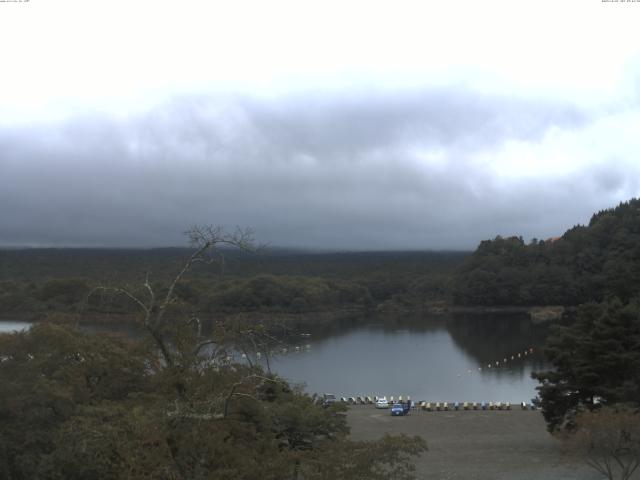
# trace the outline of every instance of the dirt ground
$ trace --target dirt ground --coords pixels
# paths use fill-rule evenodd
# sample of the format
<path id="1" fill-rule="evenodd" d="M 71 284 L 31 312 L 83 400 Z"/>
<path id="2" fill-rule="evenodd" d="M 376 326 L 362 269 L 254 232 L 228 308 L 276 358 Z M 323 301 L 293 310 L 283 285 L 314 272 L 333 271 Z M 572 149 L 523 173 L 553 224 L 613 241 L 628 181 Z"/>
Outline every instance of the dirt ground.
<path id="1" fill-rule="evenodd" d="M 350 425 L 352 439 L 371 440 L 381 437 L 384 433 L 418 435 L 427 441 L 429 450 L 416 461 L 418 478 L 432 480 L 458 479 L 479 480 L 599 480 L 603 477 L 582 463 L 580 459 L 573 458 L 563 452 L 559 442 L 547 433 L 541 413 L 537 411 L 515 409 L 507 411 L 462 411 L 430 412 L 416 411 L 405 417 L 391 417 L 389 410 L 377 410 L 372 405 L 350 406 L 347 418 Z"/>

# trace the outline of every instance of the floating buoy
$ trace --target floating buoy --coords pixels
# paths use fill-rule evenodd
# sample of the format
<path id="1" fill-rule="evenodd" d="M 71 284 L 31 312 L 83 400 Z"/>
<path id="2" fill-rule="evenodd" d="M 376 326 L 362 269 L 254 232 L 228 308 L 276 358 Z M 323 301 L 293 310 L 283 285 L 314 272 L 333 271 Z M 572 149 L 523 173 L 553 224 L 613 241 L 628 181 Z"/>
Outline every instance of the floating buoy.
<path id="1" fill-rule="evenodd" d="M 521 354 L 519 352 L 517 355 L 518 358 L 521 358 Z"/>

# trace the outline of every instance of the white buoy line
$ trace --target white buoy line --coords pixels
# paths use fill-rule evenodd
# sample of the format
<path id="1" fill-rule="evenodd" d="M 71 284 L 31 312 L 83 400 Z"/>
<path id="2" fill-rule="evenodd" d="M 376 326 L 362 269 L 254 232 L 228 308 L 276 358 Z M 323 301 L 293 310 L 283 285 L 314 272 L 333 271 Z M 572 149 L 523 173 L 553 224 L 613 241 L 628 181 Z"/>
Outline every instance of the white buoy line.
<path id="1" fill-rule="evenodd" d="M 500 360 L 491 361 L 485 364 L 481 365 L 477 367 L 477 371 L 483 371 L 483 368 L 490 369 L 494 369 L 499 368 L 502 366 L 508 366 L 512 362 L 518 361 L 519 359 L 523 359 L 533 354 L 534 350 L 532 346 L 523 351 L 508 355 L 505 356 Z M 473 373 L 473 371 L 469 369 L 466 373 Z M 462 375 L 458 374 L 458 378 Z M 486 365 L 486 367 L 483 366 Z"/>
<path id="2" fill-rule="evenodd" d="M 273 357 L 281 355 L 286 355 L 290 353 L 303 353 L 311 350 L 311 344 L 305 344 L 303 345 L 299 345 L 288 347 L 284 347 L 273 350 L 252 352 L 250 353 L 238 352 L 226 355 L 224 359 L 228 362 L 232 362 L 238 359 L 245 361 L 250 357 L 259 360 L 265 357 L 273 358 Z"/>

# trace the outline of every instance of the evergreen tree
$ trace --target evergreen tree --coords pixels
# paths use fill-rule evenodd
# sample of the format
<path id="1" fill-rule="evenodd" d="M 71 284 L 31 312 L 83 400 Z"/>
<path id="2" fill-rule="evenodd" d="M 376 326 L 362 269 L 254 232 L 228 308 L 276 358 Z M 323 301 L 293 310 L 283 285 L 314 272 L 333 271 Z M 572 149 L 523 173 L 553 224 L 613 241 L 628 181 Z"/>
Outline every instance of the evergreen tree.
<path id="1" fill-rule="evenodd" d="M 602 304 L 591 303 L 580 307 L 576 321 L 570 326 L 557 326 L 548 338 L 545 353 L 554 369 L 532 374 L 541 384 L 538 388 L 543 414 L 550 431 L 573 428 L 575 416 L 579 411 L 596 409 L 601 404 L 640 403 L 640 304 L 637 300 L 624 305 L 619 299 L 610 299 Z"/>

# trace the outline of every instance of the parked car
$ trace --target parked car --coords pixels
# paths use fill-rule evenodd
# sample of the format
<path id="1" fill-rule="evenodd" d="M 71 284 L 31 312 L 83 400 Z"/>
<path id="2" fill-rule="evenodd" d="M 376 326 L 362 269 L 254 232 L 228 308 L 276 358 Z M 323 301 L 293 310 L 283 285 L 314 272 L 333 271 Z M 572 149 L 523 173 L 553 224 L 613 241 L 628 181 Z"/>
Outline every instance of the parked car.
<path id="1" fill-rule="evenodd" d="M 384 409 L 389 408 L 389 403 L 386 397 L 382 397 L 378 399 L 376 403 L 376 408 L 379 408 Z"/>
<path id="2" fill-rule="evenodd" d="M 334 394 L 325 393 L 323 396 L 322 405 L 325 408 L 327 408 L 337 401 L 337 399 Z"/>
<path id="3" fill-rule="evenodd" d="M 393 405 L 391 409 L 391 415 L 394 416 L 403 416 L 408 414 L 410 410 L 410 405 L 407 403 L 398 403 Z"/>

